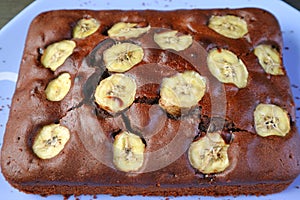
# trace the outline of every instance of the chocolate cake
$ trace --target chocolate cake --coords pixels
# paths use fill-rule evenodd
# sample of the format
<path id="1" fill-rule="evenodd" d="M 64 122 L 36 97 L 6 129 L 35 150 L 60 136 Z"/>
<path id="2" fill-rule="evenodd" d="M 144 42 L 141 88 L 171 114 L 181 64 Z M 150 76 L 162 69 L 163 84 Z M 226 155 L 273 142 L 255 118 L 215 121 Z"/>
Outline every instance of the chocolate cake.
<path id="1" fill-rule="evenodd" d="M 58 194 L 67 195 L 93 194 L 174 196 L 189 195 L 263 195 L 282 191 L 300 174 L 300 140 L 295 121 L 295 108 L 288 77 L 282 61 L 282 38 L 279 25 L 275 17 L 267 11 L 255 8 L 238 9 L 184 10 L 162 11 L 151 10 L 131 11 L 112 10 L 104 11 L 78 10 L 61 10 L 42 13 L 33 20 L 29 29 L 1 152 L 2 173 L 11 185 L 23 192 L 44 195 Z"/>

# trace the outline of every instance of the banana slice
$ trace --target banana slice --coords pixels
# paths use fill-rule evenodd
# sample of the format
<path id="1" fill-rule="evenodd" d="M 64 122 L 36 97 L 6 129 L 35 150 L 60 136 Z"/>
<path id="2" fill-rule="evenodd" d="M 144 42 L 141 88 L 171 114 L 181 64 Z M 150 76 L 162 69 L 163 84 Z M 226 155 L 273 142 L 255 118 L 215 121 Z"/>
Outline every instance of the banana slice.
<path id="1" fill-rule="evenodd" d="M 150 25 L 146 27 L 142 28 L 135 27 L 139 24 L 134 23 L 130 23 L 120 22 L 115 24 L 108 30 L 108 35 L 113 38 L 121 39 L 125 39 L 136 38 L 150 30 Z"/>
<path id="2" fill-rule="evenodd" d="M 206 79 L 198 74 L 197 72 L 193 71 L 186 71 L 183 73 L 179 73 L 173 76 L 168 78 L 164 78 L 161 85 L 159 105 L 164 109 L 170 114 L 176 116 L 180 116 L 185 110 L 189 110 L 198 104 L 204 95 L 206 90 Z"/>
<path id="3" fill-rule="evenodd" d="M 40 130 L 35 139 L 32 147 L 33 151 L 39 158 L 44 159 L 48 159 L 52 158 L 56 156 L 63 150 L 65 145 L 68 141 L 70 137 L 70 133 L 68 129 L 65 127 L 58 124 L 52 124 L 44 126 L 41 130 Z"/>
<path id="4" fill-rule="evenodd" d="M 100 24 L 96 19 L 92 18 L 85 18 L 80 20 L 79 20 L 73 30 L 73 38 L 76 38 L 80 39 L 85 38 L 91 35 L 97 31 L 100 26 Z"/>
<path id="5" fill-rule="evenodd" d="M 115 113 L 121 111 L 126 108 L 130 106 L 133 102 L 134 101 L 137 87 L 135 81 L 130 77 L 126 75 L 122 74 L 114 74 L 109 77 L 101 81 L 99 85 L 97 87 L 95 93 L 95 100 L 98 105 L 105 110 L 111 113 Z"/>
<path id="6" fill-rule="evenodd" d="M 116 167 L 120 170 L 126 172 L 133 172 L 139 170 L 142 166 L 144 161 L 144 157 L 145 145 L 140 137 L 134 134 L 129 132 L 123 131 L 115 137 L 115 140 L 113 144 L 113 162 Z"/>
<path id="7" fill-rule="evenodd" d="M 280 55 L 278 51 L 270 45 L 260 44 L 262 45 L 258 45 L 254 50 L 254 54 L 258 57 L 259 61 L 260 64 L 265 71 L 266 73 L 274 75 L 284 75 L 284 73 L 281 64 Z"/>
<path id="8" fill-rule="evenodd" d="M 179 36 L 177 35 L 178 31 L 166 31 L 168 32 L 156 33 L 154 35 L 154 41 L 159 45 L 161 49 L 165 50 L 166 49 L 172 49 L 176 51 L 181 51 L 186 49 L 191 45 L 193 41 L 192 36 L 188 35 L 183 35 Z"/>
<path id="9" fill-rule="evenodd" d="M 244 63 L 232 52 L 228 50 L 222 49 L 212 49 L 208 54 L 207 61 L 208 67 L 210 71 L 220 82 L 227 83 L 231 83 L 235 84 L 238 88 L 243 88 L 247 86 L 248 72 L 246 67 Z"/>
<path id="10" fill-rule="evenodd" d="M 137 64 L 142 61 L 143 57 L 144 57 L 144 53 L 143 49 L 139 46 L 134 44 L 128 43 L 118 43 L 103 52 L 103 59 L 107 69 L 111 72 L 124 72 L 130 69 Z"/>
<path id="11" fill-rule="evenodd" d="M 212 16 L 209 21 L 208 27 L 212 29 L 218 33 L 229 38 L 236 39 L 241 38 L 246 34 L 248 33 L 247 22 L 243 19 L 239 17 L 231 15 L 226 15 L 224 16 Z"/>
<path id="12" fill-rule="evenodd" d="M 188 151 L 188 157 L 191 164 L 194 168 L 205 174 L 219 173 L 224 171 L 229 165 L 228 153 L 227 152 L 229 145 L 225 143 L 223 139 L 219 133 L 207 133 L 207 135 L 192 143 Z"/>
<path id="13" fill-rule="evenodd" d="M 69 73 L 64 73 L 60 75 L 55 79 L 51 81 L 50 81 L 45 90 L 46 98 L 51 101 L 60 101 L 66 96 L 70 89 L 71 85 L 71 77 Z"/>
<path id="14" fill-rule="evenodd" d="M 257 134 L 263 137 L 274 135 L 279 136 L 285 136 L 290 130 L 290 122 L 289 117 L 287 112 L 278 106 L 271 104 L 259 104 L 256 108 L 254 112 L 254 116 L 255 128 Z"/>
<path id="15" fill-rule="evenodd" d="M 46 48 L 41 58 L 41 62 L 44 67 L 49 68 L 53 71 L 54 71 L 65 62 L 66 59 L 72 54 L 75 47 L 76 47 L 76 43 L 74 41 L 68 40 L 62 40 L 64 41 L 57 42 L 50 45 Z"/>

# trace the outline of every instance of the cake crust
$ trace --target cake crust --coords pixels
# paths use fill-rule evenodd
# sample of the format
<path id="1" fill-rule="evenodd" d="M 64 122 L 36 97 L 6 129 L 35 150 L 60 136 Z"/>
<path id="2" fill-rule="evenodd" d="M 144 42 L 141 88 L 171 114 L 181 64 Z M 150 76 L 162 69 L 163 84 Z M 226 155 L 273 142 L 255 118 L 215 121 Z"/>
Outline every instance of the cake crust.
<path id="1" fill-rule="evenodd" d="M 279 25 L 275 17 L 265 10 L 253 8 L 233 9 L 157 11 L 153 10 L 133 11 L 110 10 L 106 11 L 76 10 L 61 10 L 42 13 L 33 20 L 28 33 L 16 88 L 13 98 L 1 153 L 1 161 L 2 173 L 10 184 L 23 192 L 44 195 L 58 194 L 67 195 L 93 194 L 163 196 L 202 195 L 222 196 L 227 195 L 263 195 L 282 191 L 300 174 L 300 138 L 296 127 L 295 107 L 287 75 L 274 76 L 265 73 L 253 52 L 255 47 L 263 43 L 272 44 L 282 53 L 282 39 Z M 152 30 L 140 37 L 133 39 L 133 43 L 141 45 L 144 49 L 144 56 L 141 62 L 123 74 L 134 78 L 137 84 L 137 89 L 134 102 L 131 106 L 120 113 L 113 115 L 102 109 L 94 101 L 94 93 L 98 83 L 112 74 L 106 70 L 102 60 L 103 51 L 116 42 L 108 36 L 107 31 L 115 24 L 121 21 L 136 23 L 144 27 L 151 24 Z M 158 105 L 160 85 L 162 79 L 187 70 L 197 70 L 210 81 L 209 87 L 195 109 L 186 116 L 178 118 L 169 115 Z M 200 138 L 213 127 L 222 133 L 223 138 L 229 137 L 228 157 L 230 165 L 221 173 L 203 174 L 191 166 L 187 153 L 191 142 Z M 215 48 L 227 49 L 235 53 L 245 64 L 249 73 L 247 87 L 241 89 L 232 84 L 220 84 L 211 74 L 206 64 L 207 52 Z M 143 166 L 138 173 L 126 173 L 116 169 L 113 163 L 113 144 L 116 134 L 127 128 L 143 137 L 147 154 Z M 83 39 L 73 39 L 76 43 L 76 47 L 72 55 L 54 72 L 41 65 L 41 51 L 51 44 L 59 41 L 72 39 L 72 30 L 81 18 L 92 17 L 98 20 L 101 24 L 97 32 Z M 262 137 L 258 136 L 255 129 L 253 112 L 259 103 L 274 103 L 287 111 L 290 121 L 291 129 L 285 137 L 272 136 Z M 59 123 L 70 130 L 70 138 L 60 154 L 51 159 L 39 159 L 31 149 L 37 133 L 43 126 L 52 123 Z M 234 15 L 243 18 L 248 24 L 248 34 L 240 39 L 227 38 L 208 27 L 209 18 L 213 16 Z M 187 50 L 179 53 L 171 50 L 162 50 L 151 38 L 157 29 L 174 30 L 193 37 L 193 42 Z M 72 82 L 70 90 L 62 101 L 48 101 L 44 92 L 48 83 L 63 72 L 69 72 Z M 223 89 L 220 93 L 214 83 Z"/>

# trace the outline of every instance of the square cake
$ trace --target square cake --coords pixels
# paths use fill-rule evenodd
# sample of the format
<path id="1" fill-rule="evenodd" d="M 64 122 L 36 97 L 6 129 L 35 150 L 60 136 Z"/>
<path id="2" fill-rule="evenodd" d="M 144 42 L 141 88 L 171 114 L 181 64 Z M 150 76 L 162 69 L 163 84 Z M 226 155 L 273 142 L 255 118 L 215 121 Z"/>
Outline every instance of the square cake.
<path id="1" fill-rule="evenodd" d="M 2 173 L 11 185 L 23 192 L 44 195 L 58 194 L 67 195 L 95 194 L 163 196 L 201 195 L 262 195 L 279 192 L 285 189 L 300 173 L 300 140 L 295 121 L 295 107 L 288 77 L 282 61 L 282 38 L 279 25 L 275 17 L 265 10 L 254 8 L 241 9 L 181 10 L 163 11 L 153 10 L 113 10 L 103 11 L 81 10 L 61 10 L 42 13 L 33 20 L 28 33 L 4 138 L 1 154 Z"/>

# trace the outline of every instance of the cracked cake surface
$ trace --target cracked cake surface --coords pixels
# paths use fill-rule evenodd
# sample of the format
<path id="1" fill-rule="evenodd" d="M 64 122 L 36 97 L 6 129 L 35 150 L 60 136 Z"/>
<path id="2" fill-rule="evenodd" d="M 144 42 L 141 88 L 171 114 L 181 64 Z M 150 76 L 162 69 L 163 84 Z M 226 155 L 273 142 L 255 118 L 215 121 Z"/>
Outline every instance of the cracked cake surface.
<path id="1" fill-rule="evenodd" d="M 300 174 L 300 140 L 295 121 L 295 108 L 288 77 L 282 62 L 282 39 L 279 25 L 275 17 L 265 10 L 254 8 L 229 9 L 158 11 L 154 10 L 128 11 L 115 10 L 103 11 L 79 10 L 61 10 L 42 13 L 33 20 L 29 30 L 5 134 L 1 155 L 2 172 L 9 183 L 23 192 L 45 195 L 58 194 L 66 195 L 95 194 L 176 196 L 187 195 L 262 195 L 283 191 Z"/>

